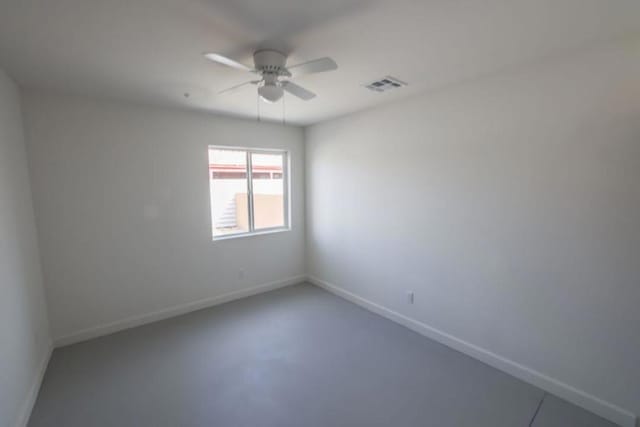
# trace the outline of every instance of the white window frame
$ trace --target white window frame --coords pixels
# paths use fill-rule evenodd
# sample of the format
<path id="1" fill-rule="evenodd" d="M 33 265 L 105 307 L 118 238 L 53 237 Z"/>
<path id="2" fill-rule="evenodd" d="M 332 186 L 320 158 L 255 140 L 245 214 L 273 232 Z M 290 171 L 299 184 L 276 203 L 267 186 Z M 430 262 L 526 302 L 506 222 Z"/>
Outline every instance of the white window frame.
<path id="1" fill-rule="evenodd" d="M 290 156 L 288 150 L 230 146 L 208 145 L 207 158 L 209 150 L 246 151 L 246 169 L 247 183 L 249 231 L 244 231 L 236 233 L 232 233 L 216 236 L 214 234 L 215 225 L 211 212 L 211 236 L 214 241 L 281 232 L 290 230 L 290 213 L 291 207 L 289 202 L 290 198 Z M 253 195 L 252 158 L 252 154 L 277 154 L 283 157 L 282 167 L 283 181 L 283 203 L 284 225 L 275 227 L 263 228 L 256 230 L 254 222 Z M 211 174 L 209 171 L 209 186 L 213 185 L 211 182 Z M 210 196 L 210 204 L 214 203 Z M 209 195 L 213 189 L 209 188 Z"/>

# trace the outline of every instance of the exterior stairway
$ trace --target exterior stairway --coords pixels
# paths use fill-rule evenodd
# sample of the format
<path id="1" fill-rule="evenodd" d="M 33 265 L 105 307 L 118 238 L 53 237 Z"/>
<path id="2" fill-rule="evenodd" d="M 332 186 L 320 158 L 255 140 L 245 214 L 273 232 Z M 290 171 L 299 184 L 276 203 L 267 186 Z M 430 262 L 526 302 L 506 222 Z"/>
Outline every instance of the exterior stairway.
<path id="1" fill-rule="evenodd" d="M 235 197 L 226 201 L 225 206 L 223 210 L 221 215 L 216 220 L 216 228 L 232 228 L 237 226 L 236 217 L 237 219 L 236 208 Z"/>

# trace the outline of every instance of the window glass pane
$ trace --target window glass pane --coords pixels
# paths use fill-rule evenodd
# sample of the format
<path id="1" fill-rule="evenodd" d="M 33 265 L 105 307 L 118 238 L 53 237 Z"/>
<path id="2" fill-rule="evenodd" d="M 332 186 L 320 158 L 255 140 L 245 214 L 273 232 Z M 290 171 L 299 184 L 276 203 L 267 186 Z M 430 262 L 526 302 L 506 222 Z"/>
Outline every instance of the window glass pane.
<path id="1" fill-rule="evenodd" d="M 218 236 L 249 231 L 249 225 L 248 204 L 246 151 L 209 148 L 209 169 L 211 209 L 213 228 L 213 236 Z"/>
<path id="2" fill-rule="evenodd" d="M 254 227 L 256 230 L 275 227 L 285 227 L 284 202 L 284 181 L 283 177 L 284 153 L 271 154 L 263 153 L 251 153 L 254 218 Z"/>

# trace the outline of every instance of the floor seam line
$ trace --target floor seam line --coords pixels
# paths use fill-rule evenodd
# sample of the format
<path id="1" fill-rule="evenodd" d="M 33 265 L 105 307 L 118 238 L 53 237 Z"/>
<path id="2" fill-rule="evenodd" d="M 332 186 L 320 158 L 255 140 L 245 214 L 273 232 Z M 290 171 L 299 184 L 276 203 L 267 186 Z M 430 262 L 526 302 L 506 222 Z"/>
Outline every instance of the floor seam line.
<path id="1" fill-rule="evenodd" d="M 544 392 L 542 397 L 539 403 L 538 404 L 536 409 L 529 423 L 528 427 L 532 427 L 535 420 L 541 408 L 544 401 L 547 396 L 547 394 L 548 393 Z"/>

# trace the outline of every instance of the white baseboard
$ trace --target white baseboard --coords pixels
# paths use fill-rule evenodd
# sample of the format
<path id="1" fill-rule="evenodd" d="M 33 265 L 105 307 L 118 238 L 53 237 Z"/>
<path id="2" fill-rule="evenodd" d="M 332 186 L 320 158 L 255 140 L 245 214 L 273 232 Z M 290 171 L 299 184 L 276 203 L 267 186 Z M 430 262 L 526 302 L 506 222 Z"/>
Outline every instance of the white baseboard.
<path id="1" fill-rule="evenodd" d="M 81 330 L 72 334 L 56 337 L 54 340 L 55 347 L 59 347 L 72 344 L 134 327 L 139 326 L 206 308 L 268 291 L 304 282 L 307 276 L 301 275 L 286 279 L 267 283 L 253 287 L 232 292 L 217 296 L 196 301 L 166 308 L 156 311 Z"/>
<path id="2" fill-rule="evenodd" d="M 313 276 L 308 276 L 307 281 L 366 309 L 402 325 L 418 333 L 474 358 L 478 360 L 572 403 L 613 422 L 623 427 L 636 427 L 636 415 L 615 405 L 546 375 L 458 338 L 361 297 L 332 284 Z"/>
<path id="3" fill-rule="evenodd" d="M 53 350 L 53 344 L 49 342 L 48 347 L 43 356 L 38 367 L 38 372 L 31 385 L 22 406 L 16 423 L 16 427 L 26 427 L 37 398 L 40 387 Z"/>

